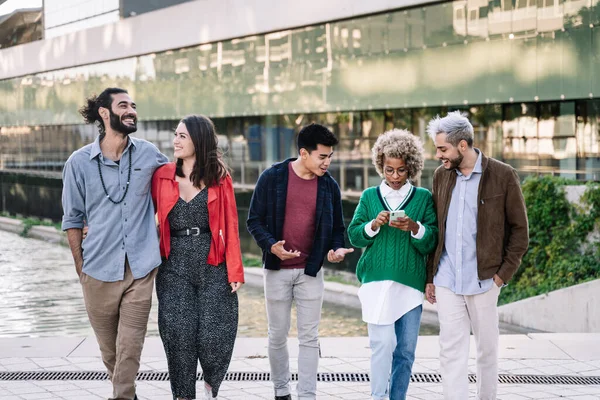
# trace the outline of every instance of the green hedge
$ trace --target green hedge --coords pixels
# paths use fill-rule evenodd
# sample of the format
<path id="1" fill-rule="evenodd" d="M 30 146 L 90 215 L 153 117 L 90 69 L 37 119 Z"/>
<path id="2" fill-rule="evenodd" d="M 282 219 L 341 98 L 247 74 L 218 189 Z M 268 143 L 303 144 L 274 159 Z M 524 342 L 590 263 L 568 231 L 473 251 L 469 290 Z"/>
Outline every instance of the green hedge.
<path id="1" fill-rule="evenodd" d="M 529 222 L 530 246 L 519 269 L 507 287 L 502 290 L 500 304 L 511 302 L 545 293 L 565 287 L 600 278 L 600 245 L 597 234 L 594 240 L 590 240 L 592 231 L 597 233 L 600 222 L 600 185 L 596 183 L 589 183 L 579 205 L 570 204 L 566 199 L 564 190 L 565 186 L 579 183 L 561 178 L 551 177 L 534 178 L 530 177 L 525 180 L 522 187 L 527 207 Z"/>

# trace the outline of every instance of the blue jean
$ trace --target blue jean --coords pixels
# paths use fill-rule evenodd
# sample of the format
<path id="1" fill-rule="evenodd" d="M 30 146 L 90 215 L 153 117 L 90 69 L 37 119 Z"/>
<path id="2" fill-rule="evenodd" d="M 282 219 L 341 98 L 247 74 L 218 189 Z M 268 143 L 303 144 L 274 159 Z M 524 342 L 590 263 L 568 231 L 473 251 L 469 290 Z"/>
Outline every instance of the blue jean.
<path id="1" fill-rule="evenodd" d="M 393 324 L 385 325 L 368 324 L 369 341 L 372 352 L 371 361 L 371 390 L 372 398 L 376 400 L 383 400 L 389 396 L 390 400 L 405 400 L 411 375 L 420 325 L 422 310 L 422 306 L 418 306 L 405 314 Z"/>

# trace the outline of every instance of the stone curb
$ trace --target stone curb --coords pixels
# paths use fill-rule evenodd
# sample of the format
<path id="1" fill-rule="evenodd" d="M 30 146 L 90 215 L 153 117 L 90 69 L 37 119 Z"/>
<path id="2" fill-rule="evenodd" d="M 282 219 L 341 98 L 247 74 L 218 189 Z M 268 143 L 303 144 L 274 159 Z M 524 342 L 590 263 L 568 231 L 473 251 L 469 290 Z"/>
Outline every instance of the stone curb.
<path id="1" fill-rule="evenodd" d="M 36 225 L 31 227 L 28 231 L 26 237 L 47 241 L 49 242 L 67 245 L 68 244 L 65 233 L 57 230 L 51 226 Z M 0 217 L 0 230 L 3 230 L 21 235 L 25 227 L 22 221 L 16 219 L 4 217 Z"/>
<path id="2" fill-rule="evenodd" d="M 57 231 L 54 227 L 48 226 L 43 226 L 39 225 L 37 226 L 32 226 L 28 232 L 27 237 L 46 241 L 57 244 L 68 245 L 66 234 L 63 232 Z"/>
<path id="3" fill-rule="evenodd" d="M 22 234 L 24 227 L 22 221 L 15 219 L 8 218 L 4 217 L 0 217 L 0 229 L 6 231 L 18 234 Z"/>
<path id="4" fill-rule="evenodd" d="M 329 282 L 325 281 L 324 301 L 360 310 L 361 306 L 357 295 L 358 287 L 351 285 L 347 285 L 335 282 Z M 263 268 L 259 267 L 245 267 L 244 270 L 245 274 L 246 284 L 253 286 L 263 288 Z"/>

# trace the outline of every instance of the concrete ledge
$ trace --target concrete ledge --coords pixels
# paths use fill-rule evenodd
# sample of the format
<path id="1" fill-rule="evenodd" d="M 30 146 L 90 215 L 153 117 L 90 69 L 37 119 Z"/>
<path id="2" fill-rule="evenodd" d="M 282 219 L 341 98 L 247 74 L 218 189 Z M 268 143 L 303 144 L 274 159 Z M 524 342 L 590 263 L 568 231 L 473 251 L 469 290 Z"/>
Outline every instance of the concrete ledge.
<path id="1" fill-rule="evenodd" d="M 247 285 L 254 287 L 258 287 L 263 288 L 263 269 L 260 267 L 244 267 L 245 280 Z"/>
<path id="2" fill-rule="evenodd" d="M 533 328 L 551 332 L 584 332 L 589 333 L 600 332 L 600 285 L 600 280 L 595 280 L 522 300 L 499 307 L 499 315 L 501 321 L 515 325 Z"/>
<path id="3" fill-rule="evenodd" d="M 357 295 L 358 287 L 334 282 L 327 282 L 326 280 L 325 285 L 324 301 L 330 303 L 360 310 L 361 306 Z M 245 267 L 244 270 L 245 274 L 246 284 L 263 289 L 263 268 L 259 267 Z"/>
<path id="4" fill-rule="evenodd" d="M 350 308 L 361 309 L 361 305 L 358 296 L 358 287 L 334 282 L 329 282 L 325 281 L 324 301 L 345 306 Z"/>
<path id="5" fill-rule="evenodd" d="M 27 232 L 27 237 L 36 239 L 43 240 L 50 242 L 64 245 L 68 245 L 68 242 L 66 238 L 66 233 L 62 232 L 51 226 L 34 226 Z"/>
<path id="6" fill-rule="evenodd" d="M 32 238 L 65 245 L 67 244 L 66 234 L 51 226 L 36 225 L 31 227 L 28 231 L 26 236 Z M 19 235 L 23 233 L 25 226 L 21 220 L 4 217 L 0 217 L 0 230 L 11 232 Z"/>
<path id="7" fill-rule="evenodd" d="M 22 234 L 24 227 L 22 221 L 15 219 L 4 217 L 0 217 L 0 229 L 6 231 L 18 234 Z"/>

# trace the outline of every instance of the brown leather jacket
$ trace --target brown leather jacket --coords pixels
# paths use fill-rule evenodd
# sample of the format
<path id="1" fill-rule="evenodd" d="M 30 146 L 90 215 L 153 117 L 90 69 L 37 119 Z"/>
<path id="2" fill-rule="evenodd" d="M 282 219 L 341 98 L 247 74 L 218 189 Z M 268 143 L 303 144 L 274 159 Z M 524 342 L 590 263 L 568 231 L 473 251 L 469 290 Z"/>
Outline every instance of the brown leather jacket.
<path id="1" fill-rule="evenodd" d="M 525 204 L 520 185 L 519 178 L 514 168 L 493 158 L 488 158 L 482 152 L 482 174 L 478 191 L 477 237 L 476 235 L 478 275 L 480 280 L 492 278 L 496 273 L 505 282 L 509 281 L 520 265 L 523 256 L 527 250 L 529 241 L 528 232 L 528 222 Z M 434 277 L 437 272 L 445 241 L 446 220 L 453 189 L 456 183 L 457 175 L 456 170 L 447 170 L 440 165 L 434 173 L 432 190 L 434 205 L 438 216 L 439 238 L 435 252 L 428 257 L 427 268 L 427 283 L 432 283 Z"/>

